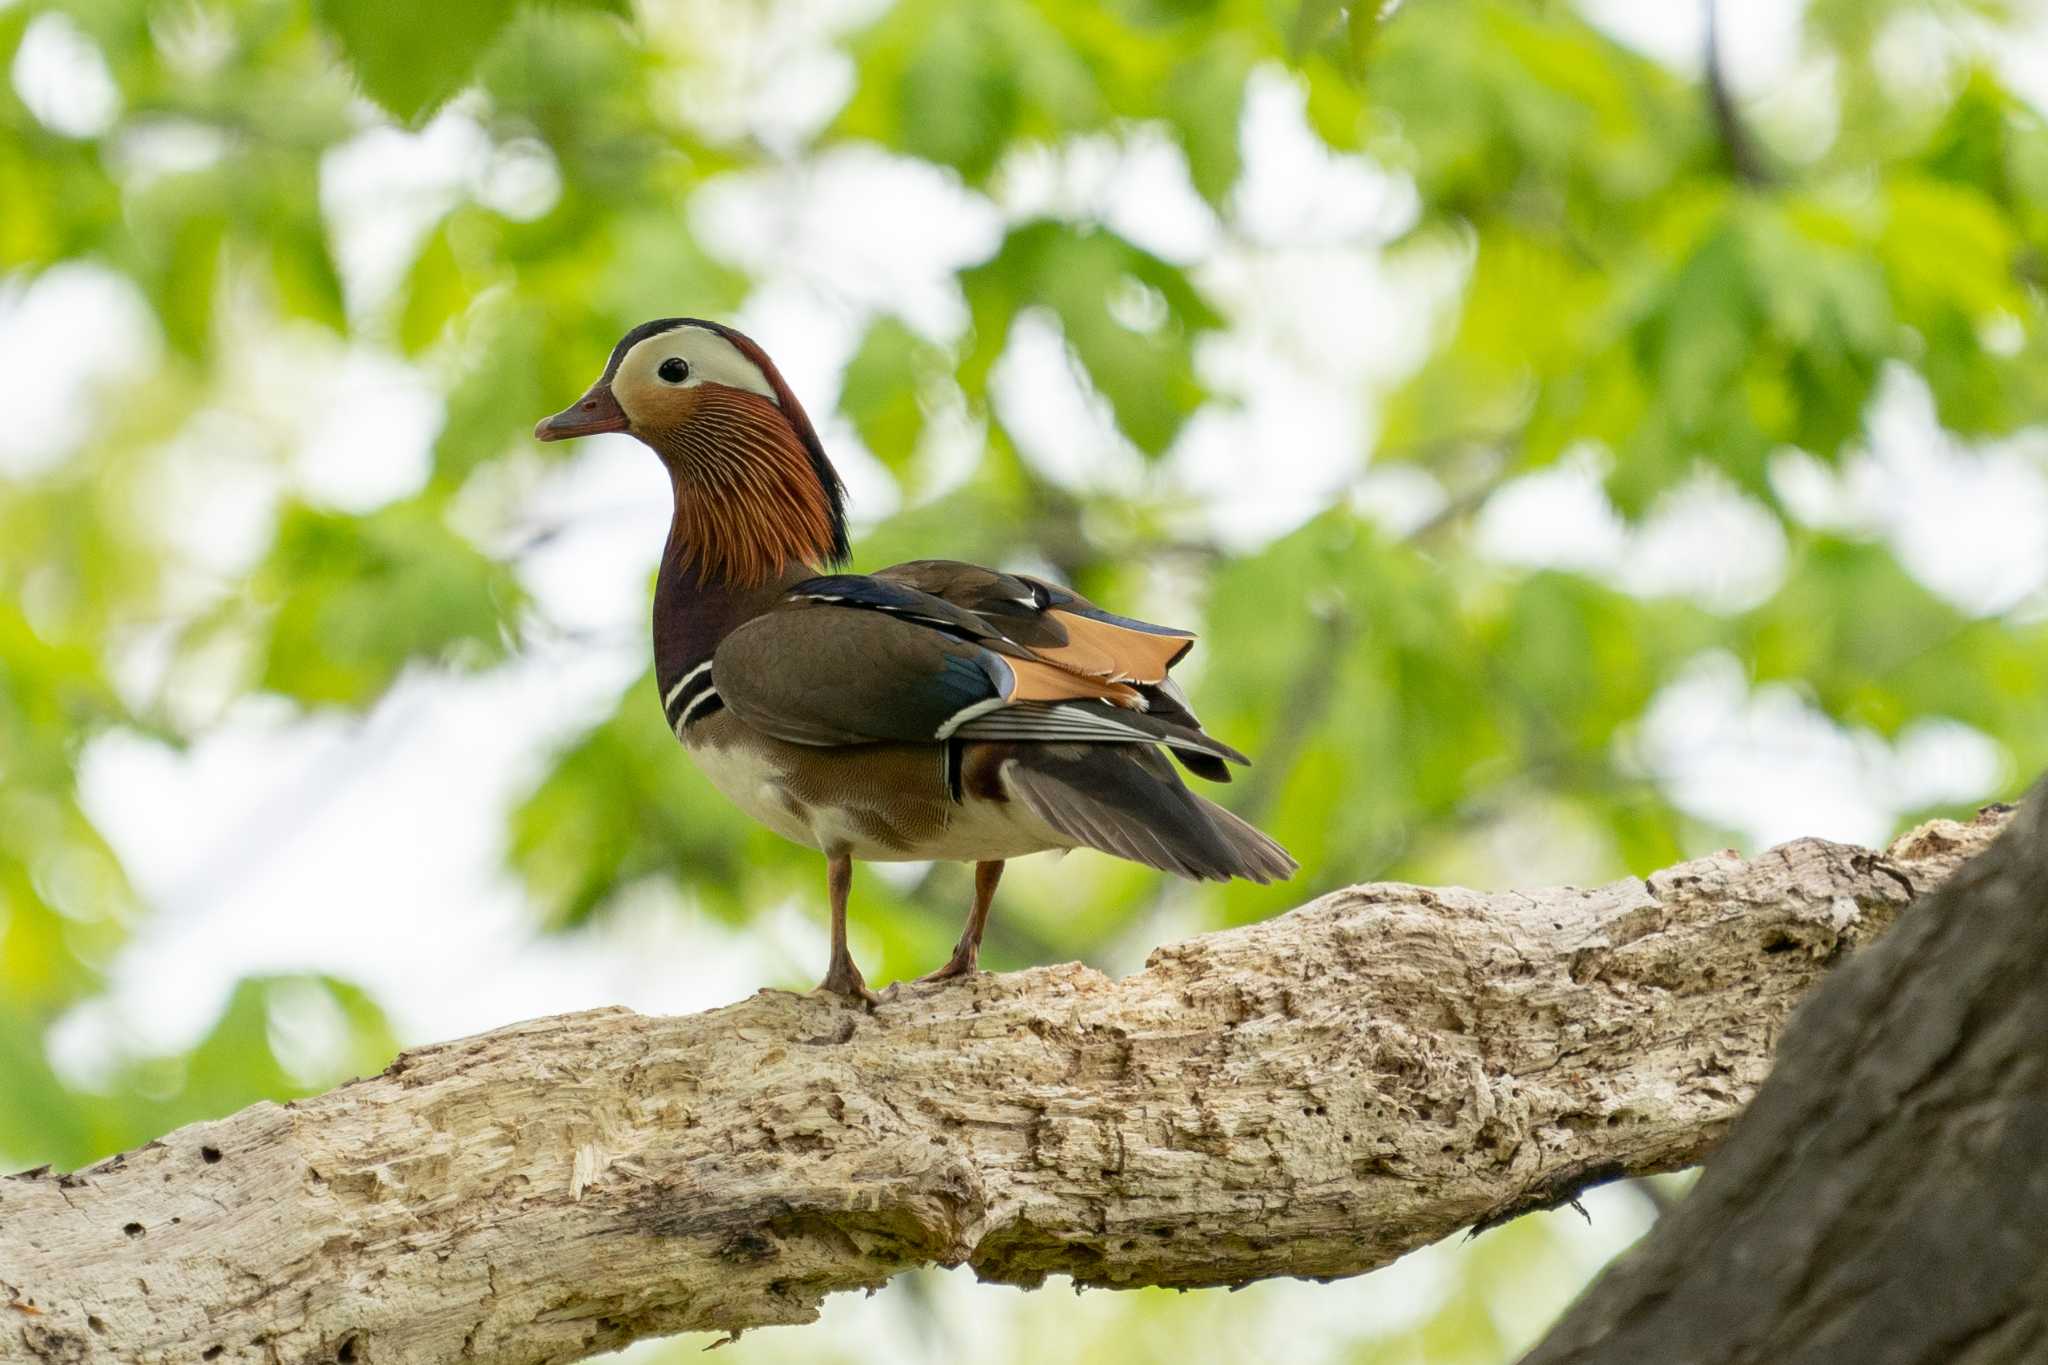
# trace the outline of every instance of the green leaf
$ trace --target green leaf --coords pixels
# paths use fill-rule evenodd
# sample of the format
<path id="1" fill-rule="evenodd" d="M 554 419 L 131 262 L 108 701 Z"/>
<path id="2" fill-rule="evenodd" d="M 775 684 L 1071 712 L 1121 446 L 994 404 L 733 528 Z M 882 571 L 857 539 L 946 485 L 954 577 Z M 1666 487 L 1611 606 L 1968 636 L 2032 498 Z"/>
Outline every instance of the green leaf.
<path id="1" fill-rule="evenodd" d="M 1975 318 L 2001 311 L 2017 312 L 2023 307 L 2015 267 L 2019 243 L 2010 222 L 1990 199 L 1972 187 L 1933 178 L 1897 177 L 1886 187 L 1886 218 L 1881 244 L 1902 310 L 1911 318 L 1953 308 Z"/>
<path id="2" fill-rule="evenodd" d="M 1351 75 L 1362 77 L 1369 62 L 1383 24 L 1382 5 L 1371 0 L 1355 0 L 1350 9 L 1347 20 L 1347 56 Z"/>
<path id="3" fill-rule="evenodd" d="M 336 40 L 366 93 L 403 122 L 417 124 L 472 80 L 474 69 L 520 8 L 516 0 L 437 0 L 429 5 L 403 0 L 315 0 L 315 16 Z M 555 8 L 590 10 L 630 18 L 629 0 L 552 0 Z"/>
<path id="4" fill-rule="evenodd" d="M 382 1010 L 358 987 L 323 973 L 250 976 L 237 982 L 219 1019 L 195 1048 L 180 1062 L 184 1084 L 174 1103 L 196 1118 L 227 1114 L 259 1099 L 282 1100 L 313 1092 L 357 1075 L 375 1073 L 397 1052 L 397 1041 Z M 279 1026 L 308 1007 L 327 1017 L 318 1022 L 339 1025 L 336 1051 L 310 1059 L 315 1069 L 303 1075 L 288 1067 L 279 1047 Z"/>
<path id="5" fill-rule="evenodd" d="M 66 1089 L 47 1059 L 42 1045 L 48 1019 L 29 1013 L 11 993 L 0 993 L 0 1088 L 10 1100 L 0 1107 L 0 1157 L 5 1159 L 9 1171 L 25 1166 L 57 1162 L 70 1166 L 83 1163 L 99 1153 L 90 1110 Z"/>
<path id="6" fill-rule="evenodd" d="M 1100 124 L 1107 112 L 1103 94 L 1080 53 L 1047 18 L 1041 7 L 1024 0 L 989 0 L 967 7 L 948 0 L 903 0 L 853 44 L 863 79 L 835 126 L 839 135 L 874 139 L 957 169 L 971 181 L 985 178 L 1006 148 L 1022 136 L 1050 137 L 1064 131 Z"/>
<path id="7" fill-rule="evenodd" d="M 1289 53 L 1297 62 L 1333 30 L 1344 7 L 1344 0 L 1300 0 L 1289 35 Z"/>
<path id="8" fill-rule="evenodd" d="M 435 479 L 442 486 L 456 487 L 480 465 L 512 449 L 531 448 L 533 424 L 580 392 L 569 373 L 552 383 L 546 363 L 553 348 L 548 345 L 549 320 L 537 308 L 500 293 L 480 304 L 462 333 L 461 344 L 451 348 L 446 417 L 433 451 Z M 599 344 L 596 326 L 587 332 L 593 349 Z"/>
<path id="9" fill-rule="evenodd" d="M 900 475 L 916 450 L 925 423 L 924 396 L 932 384 L 950 373 L 950 364 L 944 350 L 923 339 L 898 319 L 884 316 L 872 325 L 844 372 L 839 404 L 870 452 Z"/>
<path id="10" fill-rule="evenodd" d="M 1890 736 L 1921 716 L 1947 716 L 1967 723 L 2007 743 L 2024 775 L 2048 765 L 2048 712 L 2038 702 L 2048 690 L 2048 625 L 1967 618 L 1907 574 L 1888 550 L 1876 544 L 1815 535 L 1802 544 L 1783 589 L 1739 624 L 1740 649 L 1758 679 L 1786 681 L 1806 689 L 1833 718 Z"/>
<path id="11" fill-rule="evenodd" d="M 1187 157 L 1190 176 L 1198 192 L 1215 207 L 1224 207 L 1241 171 L 1240 131 L 1246 83 L 1257 54 L 1251 46 L 1224 36 L 1178 65 L 1163 92 L 1163 109 Z"/>
<path id="12" fill-rule="evenodd" d="M 1570 7 L 1491 3 L 1480 0 L 1433 0 L 1406 6 L 1382 28 L 1366 78 L 1376 128 L 1405 150 L 1429 213 L 1479 222 L 1570 228 L 1581 244 L 1625 244 L 1641 228 L 1643 216 L 1666 208 L 1665 194 L 1713 153 L 1712 132 L 1698 91 L 1594 29 Z"/>
<path id="13" fill-rule="evenodd" d="M 398 1049 L 395 1037 L 381 1008 L 357 986 L 319 972 L 249 977 L 236 983 L 218 1019 L 188 1053 L 166 1055 L 141 1053 L 119 1056 L 106 1093 L 72 1090 L 51 1069 L 39 1046 L 41 1027 L 0 996 L 0 1083 L 12 1102 L 0 1108 L 0 1156 L 17 1163 L 52 1163 L 71 1169 L 196 1121 L 219 1118 L 261 1100 L 286 1102 L 384 1067 Z M 311 1010 L 326 1048 L 309 1055 L 284 1035 Z M 314 1064 L 307 1072 L 286 1063 Z"/>
<path id="14" fill-rule="evenodd" d="M 1112 408 L 1120 428 L 1143 452 L 1161 454 L 1205 394 L 1194 372 L 1193 349 L 1197 335 L 1220 325 L 1220 318 L 1195 289 L 1185 273 L 1109 231 L 1040 220 L 1014 228 L 993 260 L 962 274 L 974 327 L 973 345 L 961 368 L 962 383 L 972 397 L 981 394 L 1017 315 L 1029 306 L 1049 307 L 1059 320 L 1066 340 Z M 1137 303 L 1158 311 L 1156 325 L 1144 330 L 1117 316 L 1116 299 L 1140 293 Z"/>
<path id="15" fill-rule="evenodd" d="M 260 686 L 309 702 L 367 706 L 415 659 L 472 669 L 504 658 L 523 597 L 509 568 L 487 557 L 447 526 L 433 503 L 415 499 L 359 518 L 291 503 L 281 515 L 275 547 L 252 579 L 252 595 L 269 612 L 258 677 Z"/>
<path id="16" fill-rule="evenodd" d="M 347 328 L 342 282 L 316 217 L 289 230 L 280 228 L 272 245 L 271 262 L 278 304 L 283 315 L 315 321 L 338 332 Z"/>
<path id="17" fill-rule="evenodd" d="M 515 0 L 443 0 L 428 6 L 403 0 L 316 0 L 314 13 L 335 38 L 365 92 L 403 122 L 419 123 L 468 82 L 471 70 L 513 15 Z"/>
<path id="18" fill-rule="evenodd" d="M 478 68 L 477 79 L 502 125 L 539 138 L 554 154 L 563 180 L 563 195 L 554 212 L 538 223 L 522 226 L 513 254 L 556 268 L 574 263 L 601 266 L 581 259 L 581 251 L 629 215 L 658 203 L 671 226 L 680 226 L 676 205 L 679 171 L 703 172 L 704 149 L 693 147 L 672 121 L 654 73 L 672 69 L 655 61 L 628 27 L 596 11 L 528 7 L 509 25 Z"/>
<path id="19" fill-rule="evenodd" d="M 436 342 L 453 321 L 461 316 L 474 297 L 474 291 L 449 240 L 448 226 L 444 224 L 429 235 L 404 284 L 399 325 L 399 341 L 408 353 L 417 354 Z"/>
<path id="20" fill-rule="evenodd" d="M 708 784 L 683 753 L 668 730 L 652 675 L 644 676 L 622 694 L 610 717 L 561 750 L 545 777 L 513 811 L 508 858 L 547 923 L 560 928 L 584 921 L 623 886 L 649 876 L 666 875 L 710 910 L 730 919 L 741 918 L 754 903 L 761 867 L 793 860 L 798 851 L 754 824 Z"/>
<path id="21" fill-rule="evenodd" d="M 203 356 L 213 338 L 214 306 L 231 224 L 230 207 L 235 193 L 223 174 L 201 174 L 168 178 L 137 195 L 129 211 L 134 230 L 127 250 L 169 340 L 184 355 Z"/>

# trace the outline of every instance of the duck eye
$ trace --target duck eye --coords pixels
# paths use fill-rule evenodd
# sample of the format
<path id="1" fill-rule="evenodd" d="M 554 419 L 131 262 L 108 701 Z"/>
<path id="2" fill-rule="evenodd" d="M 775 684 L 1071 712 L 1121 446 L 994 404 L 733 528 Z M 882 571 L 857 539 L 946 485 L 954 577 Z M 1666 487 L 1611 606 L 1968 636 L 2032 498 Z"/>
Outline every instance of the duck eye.
<path id="1" fill-rule="evenodd" d="M 680 357 L 671 357 L 661 362 L 656 374 L 664 381 L 673 384 L 680 384 L 688 378 L 690 371 L 689 363 Z"/>

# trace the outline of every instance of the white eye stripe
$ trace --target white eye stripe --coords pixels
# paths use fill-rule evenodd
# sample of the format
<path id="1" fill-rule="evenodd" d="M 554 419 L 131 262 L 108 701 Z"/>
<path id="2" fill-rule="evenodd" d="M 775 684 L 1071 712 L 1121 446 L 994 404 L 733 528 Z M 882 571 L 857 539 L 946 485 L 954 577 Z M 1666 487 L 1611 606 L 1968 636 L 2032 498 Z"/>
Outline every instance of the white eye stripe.
<path id="1" fill-rule="evenodd" d="M 684 325 L 639 341 L 622 360 L 613 386 L 656 383 L 669 387 L 691 387 L 706 383 L 716 383 L 750 392 L 780 402 L 762 369 L 722 335 L 703 327 Z M 659 371 L 671 359 L 683 360 L 689 371 L 680 381 L 666 379 Z"/>

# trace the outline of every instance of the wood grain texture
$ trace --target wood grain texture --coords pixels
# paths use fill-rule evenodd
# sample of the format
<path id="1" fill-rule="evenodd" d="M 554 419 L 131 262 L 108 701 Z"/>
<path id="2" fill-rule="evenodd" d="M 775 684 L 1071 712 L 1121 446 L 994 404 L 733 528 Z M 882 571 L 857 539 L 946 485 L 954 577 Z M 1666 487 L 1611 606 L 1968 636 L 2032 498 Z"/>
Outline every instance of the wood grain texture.
<path id="1" fill-rule="evenodd" d="M 700 1016 L 645 1017 L 617 1009 L 544 1019 L 405 1053 L 384 1073 L 292 1105 L 261 1104 L 67 1176 L 38 1172 L 0 1180 L 0 1361 L 563 1362 L 657 1333 L 807 1322 L 827 1293 L 878 1285 L 911 1265 L 970 1263 L 982 1278 L 1029 1286 L 1058 1271 L 1098 1286 L 1230 1284 L 1266 1277 L 1355 1275 L 1461 1229 L 1561 1201 L 1589 1184 L 1698 1162 L 1762 1083 L 1787 1014 L 1830 965 L 1883 931 L 1914 896 L 1987 844 L 2007 817 L 1989 812 L 1973 824 L 1925 827 L 1884 853 L 1804 839 L 1746 861 L 1720 854 L 1601 888 L 1494 893 L 1383 884 L 1344 889 L 1272 921 L 1160 948 L 1141 972 L 1117 981 L 1074 964 L 906 990 L 871 1015 L 829 999 L 767 992 Z"/>

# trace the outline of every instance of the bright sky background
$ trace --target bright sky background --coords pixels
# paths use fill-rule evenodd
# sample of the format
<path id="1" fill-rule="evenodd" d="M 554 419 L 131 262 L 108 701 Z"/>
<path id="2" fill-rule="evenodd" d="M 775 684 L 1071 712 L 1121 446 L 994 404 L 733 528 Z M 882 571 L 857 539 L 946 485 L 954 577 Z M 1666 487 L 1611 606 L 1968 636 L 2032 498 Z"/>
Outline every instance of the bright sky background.
<path id="1" fill-rule="evenodd" d="M 84 799 L 155 910 L 113 967 L 111 992 L 57 1026 L 63 1064 L 86 1078 L 123 1039 L 181 1048 L 208 1026 L 239 976 L 318 967 L 365 985 L 411 1041 L 449 1037 L 540 1014 L 614 1003 L 664 1013 L 719 1005 L 771 979 L 814 976 L 826 959 L 822 917 L 790 905 L 735 933 L 647 891 L 585 935 L 543 938 L 501 864 L 504 813 L 559 741 L 597 719 L 646 663 L 645 589 L 667 525 L 667 487 L 654 461 L 626 437 L 601 437 L 522 495 L 530 523 L 568 528 L 521 558 L 520 573 L 553 624 L 516 662 L 481 678 L 411 675 L 366 719 L 301 714 L 274 699 L 245 699 L 185 753 L 124 733 L 95 741 L 83 764 Z M 1257 79 L 1244 123 L 1248 175 L 1226 222 L 1195 195 L 1167 141 L 1089 139 L 1017 158 L 990 199 L 931 168 L 855 147 L 711 182 L 693 200 L 693 224 L 708 246 L 762 281 L 735 321 L 767 345 L 814 415 L 830 412 L 841 367 L 873 313 L 888 309 L 937 339 L 965 326 L 952 271 L 993 251 L 1007 220 L 1049 210 L 1097 215 L 1161 255 L 1192 264 L 1234 325 L 1201 356 L 1207 379 L 1241 405 L 1199 413 L 1166 460 L 1166 474 L 1197 490 L 1205 527 L 1241 548 L 1281 535 L 1337 495 L 1398 526 L 1423 519 L 1443 493 L 1415 469 L 1357 470 L 1374 433 L 1359 393 L 1384 388 L 1421 359 L 1427 321 L 1456 296 L 1458 260 L 1395 271 L 1374 250 L 1415 214 L 1412 187 L 1360 157 L 1333 154 L 1308 131 L 1293 80 L 1276 69 Z M 360 511 L 419 488 L 443 411 L 428 378 L 399 358 L 308 331 L 242 338 L 247 384 L 170 443 L 157 501 L 201 564 L 232 572 L 262 554 L 271 506 L 286 492 Z M 1834 725 L 1786 687 L 1751 688 L 1734 659 L 1703 657 L 1664 691 L 1641 726 L 1638 758 L 1688 811 L 1741 831 L 1751 849 L 1800 834 L 1878 841 L 1912 805 L 1988 795 L 2010 780 L 1997 747 L 1962 725 L 1922 725 L 1893 743 Z M 1868 452 L 1839 473 L 1788 455 L 1775 476 L 1802 517 L 1882 535 L 1928 586 L 1973 612 L 2048 608 L 2048 437 L 2038 430 L 1990 451 L 1961 451 L 1937 426 L 1925 388 L 1903 370 L 1886 379 Z M 1482 511 L 1481 544 L 1503 562 L 1575 566 L 1635 589 L 1737 610 L 1774 590 L 1787 550 L 1775 520 L 1731 489 L 1703 481 L 1630 530 L 1607 507 L 1589 456 L 1507 486 Z M 561 189 L 551 158 L 538 144 L 495 146 L 459 102 L 418 134 L 371 126 L 323 167 L 322 198 L 356 309 L 393 288 L 422 233 L 465 196 L 522 217 L 544 213 Z M 112 273 L 74 264 L 0 289 L 0 478 L 47 469 L 85 438 L 93 387 L 150 358 L 160 343 L 136 292 Z M 843 99 L 851 68 L 827 41 L 873 3 L 787 3 L 755 27 L 704 25 L 707 1 L 656 7 L 650 31 L 720 36 L 723 77 L 691 109 L 793 148 Z M 1153 476 L 1071 370 L 1053 327 L 1027 316 L 997 373 L 996 400 L 1028 459 L 1075 487 L 1136 489 Z M 1823 141 L 1828 70 L 1798 53 L 1798 4 L 1729 0 L 1725 35 L 1732 82 L 1760 120 Z M 1249 1299 L 1290 1324 L 1290 1360 L 1376 1314 L 1418 1313 L 1442 1293 L 1455 1248 L 1442 1247 L 1343 1286 L 1262 1285 Z M 120 100 L 89 42 L 59 16 L 35 21 L 9 77 L 39 119 L 76 136 L 110 127 Z M 1681 69 L 1698 66 L 1701 34 L 1694 6 L 1595 0 L 1584 7 L 1620 38 Z M 1032 1309 L 957 1275 L 937 1280 L 943 1359 Z M 912 1358 L 906 1303 L 894 1295 L 833 1300 L 827 1319 L 888 1358 Z M 1558 1228 L 1590 1268 L 1641 1229 L 1641 1206 L 1625 1192 L 1596 1193 L 1591 1228 L 1566 1214 Z M 836 419 L 823 433 L 868 521 L 890 512 L 895 489 Z M 123 145 L 127 173 L 143 177 L 220 152 L 172 133 Z M 2008 77 L 2048 106 L 2048 38 L 1999 50 Z M 1928 78 L 1950 39 L 1902 33 L 1888 48 L 1900 81 Z M 127 686 L 153 687 L 163 652 L 145 639 L 122 665 Z M 967 471 L 964 419 L 934 437 L 936 467 Z M 688 310 L 688 300 L 649 300 L 649 315 Z"/>

